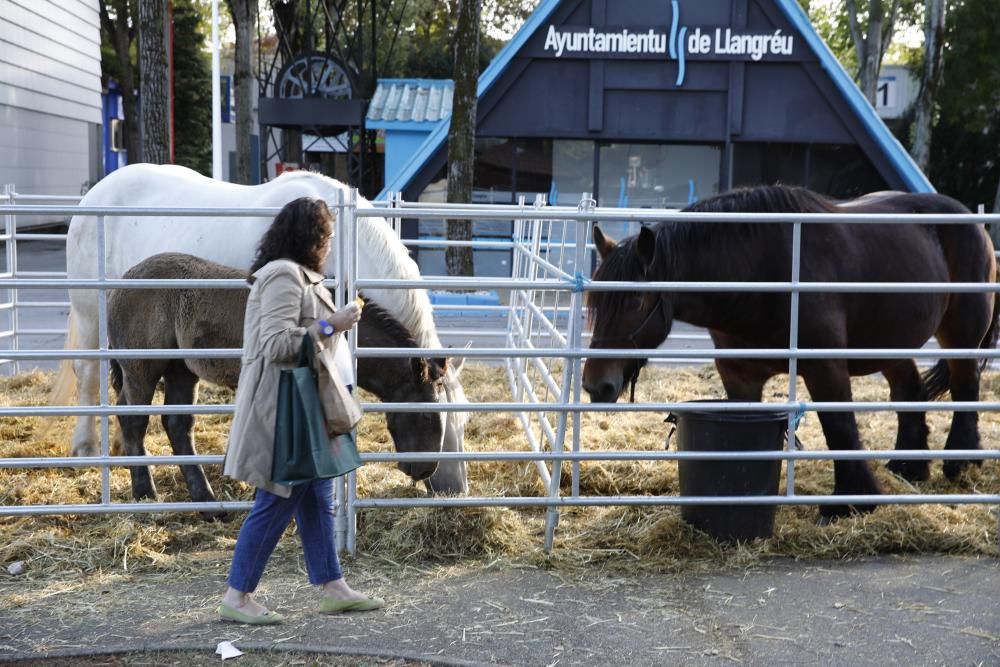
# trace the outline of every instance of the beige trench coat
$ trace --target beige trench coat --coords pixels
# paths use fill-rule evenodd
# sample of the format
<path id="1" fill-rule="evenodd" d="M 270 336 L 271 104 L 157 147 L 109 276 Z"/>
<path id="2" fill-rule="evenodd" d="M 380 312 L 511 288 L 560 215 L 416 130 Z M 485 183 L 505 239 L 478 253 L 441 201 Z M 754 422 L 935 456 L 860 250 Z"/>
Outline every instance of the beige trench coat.
<path id="1" fill-rule="evenodd" d="M 243 355 L 235 403 L 235 413 L 228 441 L 223 471 L 226 476 L 243 481 L 282 497 L 290 497 L 290 487 L 271 482 L 271 476 L 278 387 L 281 370 L 295 367 L 306 328 L 316 320 L 329 318 L 336 311 L 329 292 L 322 284 L 323 276 L 290 260 L 274 260 L 254 273 L 256 280 L 250 291 L 245 315 Z M 318 355 L 321 380 L 323 371 L 334 367 L 334 349 L 340 333 L 324 341 Z"/>

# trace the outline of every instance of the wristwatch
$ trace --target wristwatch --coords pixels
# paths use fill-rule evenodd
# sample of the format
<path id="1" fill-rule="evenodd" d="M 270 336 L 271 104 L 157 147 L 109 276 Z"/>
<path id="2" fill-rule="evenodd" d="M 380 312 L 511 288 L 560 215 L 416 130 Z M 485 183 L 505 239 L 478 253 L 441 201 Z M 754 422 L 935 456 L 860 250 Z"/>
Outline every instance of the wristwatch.
<path id="1" fill-rule="evenodd" d="M 319 320 L 318 323 L 320 328 L 320 332 L 327 338 L 331 337 L 335 332 L 333 325 L 324 319 L 325 320 Z"/>

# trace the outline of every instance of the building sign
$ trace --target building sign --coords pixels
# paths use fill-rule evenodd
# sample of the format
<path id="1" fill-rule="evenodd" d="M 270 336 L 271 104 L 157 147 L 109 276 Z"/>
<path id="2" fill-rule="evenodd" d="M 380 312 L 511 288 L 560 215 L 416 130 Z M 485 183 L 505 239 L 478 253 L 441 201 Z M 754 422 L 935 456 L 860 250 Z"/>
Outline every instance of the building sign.
<path id="1" fill-rule="evenodd" d="M 899 118 L 905 114 L 912 104 L 919 89 L 919 85 L 911 73 L 905 66 L 897 65 L 886 65 L 882 69 L 879 76 L 875 102 L 875 108 L 881 118 L 886 119 L 894 119 Z"/>
<path id="2" fill-rule="evenodd" d="M 545 36 L 543 54 L 552 57 L 585 57 L 665 58 L 678 61 L 677 86 L 683 85 L 686 60 L 734 60 L 755 61 L 794 58 L 795 37 L 779 29 L 769 32 L 754 32 L 722 27 L 690 27 L 680 25 L 679 0 L 671 0 L 672 16 L 669 31 L 657 28 L 632 28 L 610 29 L 581 28 L 550 25 Z"/>

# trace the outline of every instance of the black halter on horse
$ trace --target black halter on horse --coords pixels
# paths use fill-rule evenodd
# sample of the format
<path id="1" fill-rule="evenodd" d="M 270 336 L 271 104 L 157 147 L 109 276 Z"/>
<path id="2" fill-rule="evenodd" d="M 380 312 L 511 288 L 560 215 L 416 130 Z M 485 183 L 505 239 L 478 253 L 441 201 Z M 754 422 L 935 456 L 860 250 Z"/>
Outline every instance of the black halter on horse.
<path id="1" fill-rule="evenodd" d="M 671 325 L 671 319 L 667 313 L 662 292 L 658 292 L 655 304 L 640 325 L 631 334 L 612 336 L 593 336 L 591 340 L 591 348 L 624 348 L 628 346 L 636 350 L 643 349 L 637 339 L 643 336 L 651 325 L 658 321 L 656 317 L 658 314 L 663 325 L 662 333 L 664 338 Z M 641 363 L 634 363 L 634 368 L 627 380 L 630 387 L 630 402 L 635 403 L 635 386 L 642 368 L 646 364 L 644 359 Z M 624 342 L 628 345 L 618 345 L 618 342 Z"/>

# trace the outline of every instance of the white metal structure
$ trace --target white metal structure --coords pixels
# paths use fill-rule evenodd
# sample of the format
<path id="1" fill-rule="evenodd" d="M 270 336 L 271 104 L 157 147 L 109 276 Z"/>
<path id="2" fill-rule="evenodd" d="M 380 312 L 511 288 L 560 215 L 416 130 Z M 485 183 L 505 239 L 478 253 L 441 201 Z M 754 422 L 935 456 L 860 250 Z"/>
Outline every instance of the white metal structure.
<path id="1" fill-rule="evenodd" d="M 800 293 L 829 291 L 960 292 L 1000 292 L 1000 284 L 956 283 L 803 283 L 799 281 L 799 247 L 802 224 L 883 222 L 937 224 L 1000 222 L 1000 215 L 913 215 L 907 216 L 823 214 L 713 214 L 650 210 L 597 209 L 586 196 L 577 208 L 546 207 L 540 198 L 533 206 L 409 205 L 393 196 L 385 208 L 359 209 L 354 192 L 346 201 L 330 203 L 341 211 L 337 249 L 346 290 L 412 288 L 510 289 L 507 334 L 502 344 L 465 349 L 465 358 L 500 359 L 506 366 L 512 401 L 441 405 L 441 410 L 516 413 L 523 424 L 530 451 L 442 453 L 438 455 L 386 453 L 363 455 L 368 462 L 436 459 L 535 461 L 549 491 L 542 497 L 356 498 L 354 474 L 338 483 L 338 543 L 353 551 L 356 510 L 363 508 L 435 506 L 548 506 L 546 548 L 551 546 L 560 506 L 691 504 L 739 504 L 735 497 L 582 496 L 579 492 L 578 462 L 583 460 L 780 459 L 787 461 L 786 494 L 754 497 L 753 503 L 795 504 L 960 503 L 1000 504 L 1000 494 L 914 494 L 871 496 L 806 496 L 795 493 L 795 461 L 809 459 L 927 459 L 1000 458 L 1000 450 L 968 451 L 797 451 L 740 453 L 718 452 L 581 451 L 578 417 L 582 411 L 681 412 L 692 407 L 686 403 L 590 404 L 581 401 L 581 359 L 589 357 L 701 358 L 704 350 L 587 350 L 583 338 L 583 294 L 589 290 L 628 291 L 632 290 L 791 292 L 791 334 L 787 349 L 715 350 L 714 357 L 788 357 L 792 369 L 788 401 L 769 403 L 727 403 L 718 410 L 758 409 L 787 413 L 790 436 L 798 416 L 807 411 L 853 411 L 1000 410 L 1000 402 L 806 402 L 795 395 L 794 368 L 800 358 L 997 358 L 998 350 L 962 349 L 938 350 L 841 350 L 799 349 L 797 343 L 797 306 Z M 591 222 L 623 221 L 652 222 L 667 219 L 722 225 L 736 218 L 793 224 L 793 272 L 788 281 L 762 283 L 590 282 L 587 235 Z M 355 230 L 359 216 L 399 218 L 514 219 L 514 266 L 511 278 L 425 278 L 421 281 L 357 279 Z M 102 455 L 97 457 L 0 459 L 0 467 L 102 467 L 102 502 L 88 505 L 0 506 L 0 515 L 244 509 L 248 503 L 110 503 L 108 472 L 111 466 L 221 462 L 222 456 L 109 457 L 108 452 L 108 419 L 112 414 L 229 413 L 233 406 L 178 405 L 110 407 L 104 379 L 100 406 L 1 407 L 0 416 L 53 415 L 93 415 L 102 417 Z M 241 281 L 108 280 L 99 261 L 101 279 L 82 280 L 24 277 L 12 271 L 0 279 L 0 290 L 62 287 L 99 290 L 102 322 L 106 322 L 105 291 L 114 288 L 157 288 L 206 286 L 246 288 Z M 222 225 L 226 216 L 275 215 L 274 210 L 80 208 L 0 204 L 0 216 L 84 213 L 98 217 L 99 259 L 104 253 L 105 225 L 114 223 L 116 215 L 217 216 Z M 12 350 L 3 354 L 13 360 L 74 358 L 107 359 L 118 357 L 237 357 L 240 350 L 108 350 L 105 323 L 99 350 Z M 414 357 L 413 348 L 357 349 L 357 357 Z M 362 406 L 371 411 L 424 411 L 426 403 L 375 403 Z M 564 460 L 574 466 L 572 493 L 562 496 L 558 483 Z M 420 357 L 450 356 L 454 349 L 419 349 Z M 565 442 L 570 420 L 574 423 L 572 443 Z M 536 422 L 542 434 L 537 439 L 532 432 Z M 7 239 L 10 248 L 22 235 Z M 553 360 L 563 367 L 556 373 Z"/>

